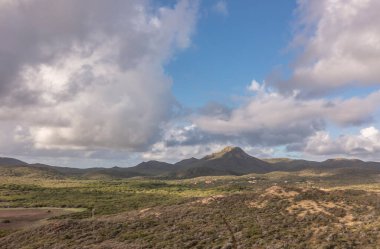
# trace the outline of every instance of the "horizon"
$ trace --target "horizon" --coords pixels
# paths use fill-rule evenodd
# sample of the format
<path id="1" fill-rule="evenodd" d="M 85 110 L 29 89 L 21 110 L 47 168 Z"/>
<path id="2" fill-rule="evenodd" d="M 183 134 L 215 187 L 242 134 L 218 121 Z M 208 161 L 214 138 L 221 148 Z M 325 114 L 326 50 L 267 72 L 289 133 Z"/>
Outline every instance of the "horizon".
<path id="1" fill-rule="evenodd" d="M 380 17 L 377 12 L 380 7 L 379 1 L 286 0 L 282 1 L 178 0 L 168 1 L 155 0 L 133 1 L 71 0 L 43 1 L 0 0 L 0 34 L 3 39 L 0 45 L 0 157 L 16 158 L 23 161 L 79 168 L 102 167 L 130 167 L 144 161 L 154 160 L 173 163 L 191 157 L 200 158 L 233 144 L 256 158 L 287 158 L 317 161 L 341 158 L 380 162 Z"/>
<path id="2" fill-rule="evenodd" d="M 228 145 L 221 150 L 212 152 L 203 156 L 199 157 L 192 157 L 179 159 L 178 161 L 169 162 L 157 160 L 151 160 L 143 161 L 139 162 L 134 165 L 127 165 L 129 166 L 124 165 L 102 166 L 77 167 L 67 166 L 56 164 L 58 165 L 49 165 L 47 166 L 60 167 L 65 167 L 83 169 L 99 168 L 103 168 L 108 169 L 117 167 L 118 168 L 128 168 L 137 166 L 140 164 L 150 162 L 161 162 L 168 163 L 174 165 L 184 160 L 191 159 L 195 159 L 200 160 L 212 155 L 217 154 L 219 154 L 223 152 L 225 153 L 229 153 L 232 151 L 229 149 L 240 149 L 244 152 L 243 153 L 247 154 L 252 157 L 259 159 L 263 161 L 281 159 L 285 159 L 293 161 L 300 160 L 312 161 L 317 162 L 322 162 L 330 160 L 357 160 L 365 162 L 376 162 L 380 163 L 380 162 L 376 161 L 371 161 L 361 160 L 357 158 L 327 158 L 323 160 L 309 160 L 301 158 L 291 158 L 285 157 L 279 158 L 281 157 L 265 158 L 255 157 L 251 155 L 238 146 L 234 146 Z M 0 159 L 14 159 L 19 160 L 30 165 L 37 164 L 42 164 L 39 162 L 29 162 L 22 160 L 18 158 L 6 157 L 0 157 Z"/>

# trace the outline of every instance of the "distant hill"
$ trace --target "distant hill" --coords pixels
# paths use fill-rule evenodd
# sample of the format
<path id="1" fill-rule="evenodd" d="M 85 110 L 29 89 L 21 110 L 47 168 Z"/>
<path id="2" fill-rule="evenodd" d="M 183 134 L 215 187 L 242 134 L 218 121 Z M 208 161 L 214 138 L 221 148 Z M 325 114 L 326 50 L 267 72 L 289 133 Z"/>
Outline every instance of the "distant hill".
<path id="1" fill-rule="evenodd" d="M 21 165 L 27 165 L 27 163 L 17 159 L 5 157 L 0 157 L 0 166 L 4 166 Z"/>
<path id="2" fill-rule="evenodd" d="M 151 161 L 143 162 L 133 167 L 93 168 L 84 169 L 65 167 L 59 167 L 41 164 L 28 164 L 22 161 L 12 158 L 0 158 L 0 175 L 13 176 L 37 176 L 51 178 L 67 178 L 65 177 L 90 179 L 109 178 L 151 177 L 172 178 L 191 178 L 201 176 L 242 175 L 252 173 L 266 173 L 276 171 L 300 171 L 310 169 L 318 171 L 327 171 L 342 174 L 380 174 L 380 162 L 367 162 L 355 159 L 330 159 L 320 162 L 297 159 L 281 158 L 263 159 L 259 159 L 249 155 L 238 147 L 227 147 L 222 150 L 206 156 L 200 159 L 194 158 L 185 159 L 173 164 L 157 161 Z"/>
<path id="3" fill-rule="evenodd" d="M 177 166 L 181 167 L 185 167 L 193 164 L 199 162 L 197 161 L 201 161 L 198 159 L 193 157 L 191 158 L 182 160 L 174 164 Z"/>
<path id="4" fill-rule="evenodd" d="M 166 174 L 173 171 L 177 168 L 175 165 L 169 163 L 157 161 L 150 161 L 146 162 L 142 162 L 136 166 L 129 168 L 126 169 L 131 172 L 135 172 L 135 174 L 139 174 L 145 176 L 154 176 Z"/>
<path id="5" fill-rule="evenodd" d="M 31 165 L 4 165 L 0 167 L 0 176 L 19 177 L 39 178 L 58 179 L 62 179 L 66 177 L 67 176 L 60 173 L 60 172 L 53 167 L 45 168 L 34 167 Z"/>
<path id="6" fill-rule="evenodd" d="M 241 175 L 251 173 L 266 173 L 272 171 L 272 166 L 268 163 L 257 158 L 251 156 L 244 152 L 241 148 L 237 147 L 227 147 L 222 150 L 218 152 L 208 155 L 201 159 L 196 160 L 192 159 L 187 159 L 187 161 L 182 161 L 179 163 L 180 167 L 177 171 L 177 175 L 183 177 L 192 176 L 190 177 L 209 175 Z"/>
<path id="7" fill-rule="evenodd" d="M 284 159 L 280 160 L 276 159 L 274 160 L 268 160 L 266 161 L 271 163 L 272 167 L 275 171 L 297 171 L 321 166 L 320 162 L 304 160 L 302 159 Z"/>
<path id="8" fill-rule="evenodd" d="M 269 163 L 273 164 L 274 163 L 280 163 L 293 161 L 292 159 L 288 158 L 262 158 L 264 159 L 260 159 L 262 160 Z"/>
<path id="9" fill-rule="evenodd" d="M 200 159 L 193 158 L 185 159 L 174 164 L 175 165 L 156 161 L 151 161 L 142 163 L 134 167 L 128 168 L 129 171 L 141 174 L 142 175 L 188 178 L 200 176 L 217 175 L 241 175 L 251 173 L 265 173 L 273 170 L 270 164 L 259 159 L 251 156 L 244 152 L 241 148 L 235 147 L 227 147 L 220 151 L 212 154 Z"/>

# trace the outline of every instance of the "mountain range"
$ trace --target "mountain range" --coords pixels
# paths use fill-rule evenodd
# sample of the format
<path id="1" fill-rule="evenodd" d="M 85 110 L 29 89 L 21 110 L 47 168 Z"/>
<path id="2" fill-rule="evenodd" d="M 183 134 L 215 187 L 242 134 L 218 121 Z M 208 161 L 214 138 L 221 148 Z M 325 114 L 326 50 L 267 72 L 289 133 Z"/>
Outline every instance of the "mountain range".
<path id="1" fill-rule="evenodd" d="M 114 178 L 147 177 L 178 178 L 191 178 L 200 176 L 243 175 L 253 173 L 267 173 L 275 171 L 299 171 L 307 169 L 311 169 L 319 171 L 330 170 L 361 173 L 360 172 L 372 173 L 380 174 L 380 162 L 367 162 L 356 159 L 329 159 L 322 162 L 283 158 L 261 159 L 251 156 L 238 147 L 227 147 L 220 151 L 206 156 L 200 159 L 194 158 L 185 159 L 173 164 L 157 161 L 151 161 L 143 162 L 133 167 L 93 168 L 81 169 L 77 168 L 61 167 L 39 164 L 29 164 L 13 158 L 0 158 L 0 175 L 18 176 L 27 175 L 39 175 L 45 177 L 61 178 L 66 177 L 95 178 L 109 177 Z"/>

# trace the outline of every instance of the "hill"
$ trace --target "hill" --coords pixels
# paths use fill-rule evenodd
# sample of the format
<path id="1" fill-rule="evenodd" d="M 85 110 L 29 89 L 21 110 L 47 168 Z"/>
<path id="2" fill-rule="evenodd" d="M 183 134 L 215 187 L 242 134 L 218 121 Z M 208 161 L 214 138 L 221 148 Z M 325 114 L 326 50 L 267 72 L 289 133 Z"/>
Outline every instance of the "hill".
<path id="1" fill-rule="evenodd" d="M 283 158 L 263 159 L 256 158 L 248 154 L 238 147 L 227 147 L 220 151 L 210 154 L 200 159 L 192 158 L 182 160 L 174 164 L 157 161 L 151 161 L 143 162 L 133 167 L 93 168 L 84 169 L 65 167 L 59 167 L 41 164 L 28 164 L 22 161 L 11 158 L 0 158 L 0 175 L 37 176 L 52 178 L 81 178 L 88 179 L 121 178 L 142 177 L 174 179 L 175 178 L 190 178 L 202 176 L 243 175 L 253 173 L 257 173 L 262 174 L 276 171 L 291 172 L 306 170 L 310 170 L 330 172 L 343 172 L 348 175 L 351 172 L 360 172 L 364 174 L 380 173 L 380 163 L 376 162 L 367 162 L 355 159 L 329 159 L 321 162 L 296 159 Z"/>
<path id="2" fill-rule="evenodd" d="M 5 157 L 0 157 L 0 166 L 4 166 L 19 165 L 27 165 L 27 163 L 17 159 Z"/>
<path id="3" fill-rule="evenodd" d="M 182 160 L 181 168 L 177 170 L 177 175 L 181 176 L 181 177 L 209 175 L 242 175 L 250 173 L 265 173 L 269 172 L 273 170 L 270 164 L 257 158 L 251 156 L 244 152 L 241 148 L 237 147 L 227 147 L 222 150 L 218 152 L 206 156 L 201 159 L 197 160 L 192 159 L 188 159 L 185 165 Z"/>

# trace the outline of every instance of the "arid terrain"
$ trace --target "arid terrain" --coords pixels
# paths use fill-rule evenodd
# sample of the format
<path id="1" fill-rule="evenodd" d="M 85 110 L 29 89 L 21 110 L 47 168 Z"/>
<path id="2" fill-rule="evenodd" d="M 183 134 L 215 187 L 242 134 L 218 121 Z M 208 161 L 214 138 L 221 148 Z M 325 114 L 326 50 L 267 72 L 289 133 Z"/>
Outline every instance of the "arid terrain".
<path id="1" fill-rule="evenodd" d="M 48 208 L 4 208 L 0 209 L 0 229 L 12 230 L 13 229 L 18 229 L 26 227 L 38 226 L 41 222 L 53 217 L 60 216 L 66 214 L 70 214 L 70 213 L 83 211 L 82 209 L 58 208 Z"/>
<path id="2" fill-rule="evenodd" d="M 372 167 L 359 169 L 353 166 L 317 168 L 237 175 L 188 177 L 189 178 L 145 177 L 119 178 L 98 174 L 90 177 L 54 175 L 52 169 L 48 171 L 25 165 L 19 166 L 1 166 L 0 187 L 0 248 L 145 248 L 327 248 L 380 248 L 380 172 Z M 234 156 L 228 153 L 217 158 L 227 157 L 229 161 Z"/>

